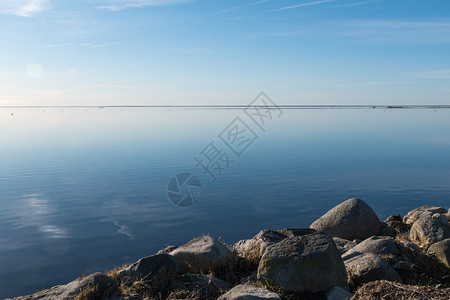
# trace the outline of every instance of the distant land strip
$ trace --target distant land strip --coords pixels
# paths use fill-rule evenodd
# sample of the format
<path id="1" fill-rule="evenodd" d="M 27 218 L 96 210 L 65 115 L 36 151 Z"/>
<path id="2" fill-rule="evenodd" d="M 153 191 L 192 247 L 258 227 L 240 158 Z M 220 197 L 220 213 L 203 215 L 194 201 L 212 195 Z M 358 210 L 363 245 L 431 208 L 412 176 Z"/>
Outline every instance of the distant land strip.
<path id="1" fill-rule="evenodd" d="M 0 109 L 56 109 L 79 109 L 81 108 L 86 109 L 123 108 L 170 108 L 193 109 L 242 109 L 250 106 L 247 105 L 24 105 L 20 106 L 6 105 L 4 106 L 0 106 Z M 270 109 L 348 109 L 450 109 L 450 105 L 266 105 L 252 105 L 251 107 Z"/>

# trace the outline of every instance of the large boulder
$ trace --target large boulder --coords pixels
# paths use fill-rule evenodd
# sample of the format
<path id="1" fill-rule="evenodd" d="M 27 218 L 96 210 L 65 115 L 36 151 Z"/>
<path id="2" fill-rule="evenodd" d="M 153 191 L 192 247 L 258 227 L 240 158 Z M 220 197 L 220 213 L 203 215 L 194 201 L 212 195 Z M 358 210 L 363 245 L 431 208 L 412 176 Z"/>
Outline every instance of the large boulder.
<path id="1" fill-rule="evenodd" d="M 282 300 L 277 294 L 266 289 L 246 284 L 242 284 L 236 286 L 217 299 L 222 300 L 269 300 L 267 299 L 274 300 Z"/>
<path id="2" fill-rule="evenodd" d="M 212 271 L 222 271 L 224 267 L 230 264 L 232 260 L 232 252 L 226 245 L 210 236 L 205 235 L 194 239 L 170 252 L 169 254 L 174 257 L 179 269 L 180 273 L 208 273 Z"/>
<path id="3" fill-rule="evenodd" d="M 178 274 L 178 270 L 177 266 L 173 257 L 167 254 L 158 254 L 142 258 L 128 267 L 118 272 L 119 277 L 124 284 L 131 284 L 137 280 L 143 280 L 149 282 L 155 281 L 159 284 L 165 284 L 169 285 L 177 278 Z"/>
<path id="4" fill-rule="evenodd" d="M 336 285 L 348 290 L 345 266 L 344 265 L 334 242 L 331 237 L 323 233 L 309 233 L 309 234 L 287 238 L 277 243 L 267 247 L 262 256 L 259 264 L 257 278 L 261 282 L 288 292 L 299 293 L 325 293 Z"/>
<path id="5" fill-rule="evenodd" d="M 431 245 L 427 252 L 430 254 L 434 254 L 439 261 L 440 261 L 449 268 L 450 268 L 450 238 L 449 238 Z"/>
<path id="6" fill-rule="evenodd" d="M 253 264 L 257 265 L 262 254 L 267 247 L 273 244 L 277 243 L 288 237 L 284 234 L 276 231 L 270 230 L 262 230 L 255 236 L 251 239 L 243 240 L 239 241 L 232 246 L 233 250 L 237 255 L 237 256 L 246 260 Z"/>
<path id="7" fill-rule="evenodd" d="M 436 207 L 428 205 L 424 205 L 424 206 L 419 207 L 407 213 L 403 218 L 403 222 L 406 224 L 411 225 L 421 217 L 424 213 L 432 215 L 436 213 L 444 214 L 448 213 L 446 209 L 442 207 Z"/>
<path id="8" fill-rule="evenodd" d="M 389 281 L 402 282 L 401 278 L 391 266 L 383 259 L 377 255 L 370 253 L 366 253 L 359 255 L 345 261 L 345 265 L 348 275 L 348 281 L 350 285 L 354 288 L 368 282 L 379 280 L 385 280 Z"/>
<path id="9" fill-rule="evenodd" d="M 51 300 L 58 299 L 62 300 L 83 299 L 106 299 L 113 298 L 120 295 L 120 291 L 115 281 L 109 277 L 101 273 L 97 272 L 86 277 L 79 278 L 65 285 L 56 286 L 50 289 L 41 291 L 31 295 L 14 298 L 12 300 Z"/>
<path id="10" fill-rule="evenodd" d="M 399 250 L 396 246 L 394 240 L 390 237 L 384 237 L 373 236 L 363 241 L 342 255 L 343 260 L 346 260 L 347 257 L 351 257 L 355 253 L 371 253 L 379 255 L 390 255 L 395 256 L 399 254 Z"/>
<path id="11" fill-rule="evenodd" d="M 362 200 L 356 198 L 352 198 L 334 207 L 316 221 L 311 224 L 310 228 L 324 232 L 334 237 L 338 237 L 349 240 L 360 239 L 365 239 L 371 236 L 379 234 L 380 228 L 380 223 L 379 219 L 371 207 Z"/>
<path id="12" fill-rule="evenodd" d="M 442 241 L 445 239 L 450 238 L 450 224 L 446 223 L 440 218 L 440 214 L 431 215 L 423 213 L 419 219 L 415 221 L 411 228 L 409 236 L 410 240 L 421 246 L 426 248 L 437 242 Z"/>

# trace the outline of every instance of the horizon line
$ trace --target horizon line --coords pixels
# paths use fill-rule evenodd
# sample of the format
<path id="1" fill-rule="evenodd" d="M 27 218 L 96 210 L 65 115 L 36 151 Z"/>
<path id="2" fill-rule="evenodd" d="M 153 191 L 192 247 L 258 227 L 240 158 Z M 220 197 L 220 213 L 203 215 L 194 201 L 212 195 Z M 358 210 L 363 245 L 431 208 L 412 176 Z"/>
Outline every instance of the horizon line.
<path id="1" fill-rule="evenodd" d="M 199 109 L 204 108 L 235 109 L 250 107 L 258 108 L 275 109 L 279 108 L 288 109 L 359 109 L 363 108 L 374 109 L 450 109 L 450 104 L 417 104 L 395 105 L 379 105 L 381 104 L 363 105 L 340 104 L 334 105 L 325 104 L 307 105 L 288 104 L 280 105 L 244 105 L 238 104 L 240 105 L 0 105 L 0 109 L 25 108 L 55 108 L 59 109 L 61 108 L 65 109 L 80 108 L 96 108 L 100 109 L 109 108 L 195 108 Z"/>

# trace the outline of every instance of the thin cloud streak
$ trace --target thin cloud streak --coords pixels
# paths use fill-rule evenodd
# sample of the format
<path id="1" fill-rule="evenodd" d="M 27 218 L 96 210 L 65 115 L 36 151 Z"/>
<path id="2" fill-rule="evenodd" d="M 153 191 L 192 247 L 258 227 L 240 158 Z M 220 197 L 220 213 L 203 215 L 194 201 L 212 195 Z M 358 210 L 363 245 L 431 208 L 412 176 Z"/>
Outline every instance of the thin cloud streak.
<path id="1" fill-rule="evenodd" d="M 414 75 L 419 78 L 426 79 L 450 79 L 450 69 L 444 69 L 442 70 L 436 70 L 423 72 L 415 74 Z"/>
<path id="2" fill-rule="evenodd" d="M 105 43 L 101 44 L 89 45 L 90 48 L 101 48 L 113 46 L 120 44 L 120 42 L 114 42 L 112 43 Z"/>
<path id="3" fill-rule="evenodd" d="M 103 4 L 95 7 L 98 9 L 104 9 L 112 11 L 118 11 L 123 10 L 129 8 L 141 8 L 151 6 L 168 6 L 177 4 L 188 3 L 196 0 L 103 0 L 94 2 L 104 3 Z"/>
<path id="4" fill-rule="evenodd" d="M 252 6 L 257 5 L 271 1 L 272 0 L 262 0 L 258 1 L 233 7 L 219 11 L 215 14 L 219 14 L 224 13 L 231 11 L 236 10 L 243 8 Z"/>
<path id="5" fill-rule="evenodd" d="M 41 12 L 50 8 L 51 6 L 50 0 L 2 0 L 0 3 L 0 13 L 14 15 L 24 17 L 31 17 Z"/>
<path id="6" fill-rule="evenodd" d="M 352 39 L 359 42 L 366 43 L 391 44 L 400 45 L 404 44 L 408 45 L 413 44 L 450 44 L 450 20 L 438 21 L 412 21 L 392 20 L 388 21 L 384 20 L 350 20 L 348 21 L 334 21 L 311 24 L 307 26 L 289 29 L 282 31 L 266 32 L 253 37 L 279 37 L 302 36 L 314 35 L 315 36 L 335 36 L 335 37 Z"/>
<path id="7" fill-rule="evenodd" d="M 382 0 L 372 0 L 368 1 L 364 1 L 351 3 L 346 4 L 334 5 L 330 7 L 334 8 L 338 8 L 347 7 L 359 6 L 379 2 Z"/>
<path id="8" fill-rule="evenodd" d="M 318 5 L 331 2 L 335 2 L 337 0 L 320 0 L 316 1 L 308 2 L 296 5 L 284 7 L 276 9 L 270 10 L 273 11 L 280 11 L 287 10 L 304 7 L 316 5 Z"/>

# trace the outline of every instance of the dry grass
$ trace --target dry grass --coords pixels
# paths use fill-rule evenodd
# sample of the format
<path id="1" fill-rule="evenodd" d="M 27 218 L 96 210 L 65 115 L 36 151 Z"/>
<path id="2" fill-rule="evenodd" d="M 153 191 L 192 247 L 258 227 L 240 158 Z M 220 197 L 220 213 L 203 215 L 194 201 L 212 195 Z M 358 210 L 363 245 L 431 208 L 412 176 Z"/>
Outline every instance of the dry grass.
<path id="1" fill-rule="evenodd" d="M 121 284 L 121 280 L 119 274 L 120 271 L 127 268 L 131 265 L 130 263 L 126 263 L 121 266 L 117 266 L 112 269 L 105 272 L 106 275 L 111 278 L 120 286 Z"/>
<path id="2" fill-rule="evenodd" d="M 95 300 L 99 298 L 99 295 L 98 286 L 94 284 L 91 284 L 81 289 L 78 294 L 74 297 L 74 300 Z"/>
<path id="3" fill-rule="evenodd" d="M 423 285 L 444 284 L 448 281 L 444 278 L 450 274 L 450 269 L 438 261 L 435 256 L 427 254 L 423 249 L 408 247 L 404 243 L 396 241 L 397 247 L 400 251 L 400 254 L 397 259 L 415 263 L 419 269 L 415 272 L 409 272 L 397 271 L 405 284 Z"/>
<path id="4" fill-rule="evenodd" d="M 385 281 L 375 281 L 366 284 L 356 291 L 351 300 L 373 299 L 394 300 L 401 300 L 424 299 L 446 300 L 450 299 L 450 288 L 442 289 L 438 289 L 434 287 L 415 286 L 407 285 Z"/>

